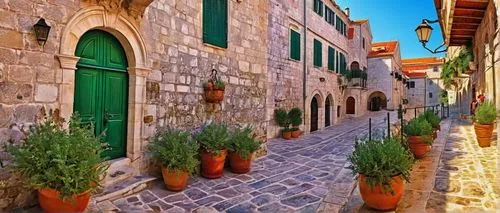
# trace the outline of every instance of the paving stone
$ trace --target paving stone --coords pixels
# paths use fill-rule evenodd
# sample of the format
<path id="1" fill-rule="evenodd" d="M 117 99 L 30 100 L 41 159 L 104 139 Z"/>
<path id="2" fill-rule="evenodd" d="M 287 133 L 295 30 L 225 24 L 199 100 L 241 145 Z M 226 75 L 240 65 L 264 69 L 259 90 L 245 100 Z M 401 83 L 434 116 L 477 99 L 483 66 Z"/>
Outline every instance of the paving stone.
<path id="1" fill-rule="evenodd" d="M 150 208 L 157 212 L 165 211 L 172 208 L 174 206 L 164 203 L 166 202 L 164 202 L 160 200 L 159 200 L 157 201 L 156 201 L 150 204 L 149 205 Z"/>
<path id="2" fill-rule="evenodd" d="M 191 189 L 186 189 L 184 192 L 184 194 L 188 197 L 193 200 L 197 200 L 202 198 L 208 195 L 204 192 L 196 188 L 189 188 Z"/>
<path id="3" fill-rule="evenodd" d="M 303 183 L 303 184 L 296 186 L 287 190 L 286 193 L 281 197 L 287 197 L 295 195 L 306 191 L 314 187 L 313 185 L 307 183 Z"/>
<path id="4" fill-rule="evenodd" d="M 210 196 L 205 198 L 204 198 L 197 201 L 195 203 L 201 206 L 209 206 L 213 204 L 221 201 L 225 199 L 218 196 Z"/>
<path id="5" fill-rule="evenodd" d="M 184 202 L 179 202 L 174 204 L 174 205 L 186 210 L 186 211 L 190 212 L 192 210 L 197 208 L 198 206 L 198 205 L 192 202 L 186 201 L 182 201 Z"/>
<path id="6" fill-rule="evenodd" d="M 320 200 L 320 198 L 313 196 L 309 194 L 301 194 L 291 197 L 290 197 L 281 201 L 282 203 L 296 208 L 299 207 L 316 202 Z"/>
<path id="7" fill-rule="evenodd" d="M 257 206 L 262 206 L 267 204 L 275 200 L 274 196 L 273 196 L 269 194 L 262 194 L 258 196 L 251 200 L 251 202 Z"/>
<path id="8" fill-rule="evenodd" d="M 226 211 L 228 213 L 246 213 L 255 212 L 256 206 L 252 204 L 247 202 L 238 205 L 231 208 Z"/>
<path id="9" fill-rule="evenodd" d="M 158 198 L 149 191 L 147 189 L 146 191 L 142 191 L 139 195 L 142 201 L 146 203 L 151 203 L 153 201 L 157 200 Z"/>
<path id="10" fill-rule="evenodd" d="M 226 198 L 230 198 L 238 196 L 240 194 L 237 191 L 231 188 L 229 189 L 227 189 L 217 192 L 218 196 L 219 195 Z"/>
<path id="11" fill-rule="evenodd" d="M 187 197 L 183 194 L 174 194 L 176 195 L 172 195 L 165 198 L 164 201 L 168 203 L 172 203 L 185 200 L 190 198 Z"/>
<path id="12" fill-rule="evenodd" d="M 260 192 L 265 193 L 269 193 L 275 195 L 279 195 L 283 193 L 287 190 L 287 189 L 288 188 L 282 185 L 272 185 L 270 186 L 269 186 L 259 190 Z"/>
<path id="13" fill-rule="evenodd" d="M 266 205 L 257 209 L 259 213 L 260 212 L 267 213 L 286 212 L 291 212 L 292 210 L 288 207 L 284 206 L 279 203 L 273 203 Z"/>
<path id="14" fill-rule="evenodd" d="M 310 175 L 306 174 L 300 174 L 302 175 L 298 175 L 294 177 L 295 179 L 305 182 L 309 182 L 315 180 L 316 178 Z"/>

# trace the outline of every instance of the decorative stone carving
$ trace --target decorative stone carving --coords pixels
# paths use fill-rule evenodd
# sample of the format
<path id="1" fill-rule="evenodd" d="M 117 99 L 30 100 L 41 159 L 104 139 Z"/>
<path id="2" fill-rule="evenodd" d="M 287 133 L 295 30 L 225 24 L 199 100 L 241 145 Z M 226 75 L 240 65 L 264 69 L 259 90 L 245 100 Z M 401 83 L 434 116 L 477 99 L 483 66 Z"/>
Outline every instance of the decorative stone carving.
<path id="1" fill-rule="evenodd" d="M 123 11 L 129 15 L 131 17 L 138 21 L 142 18 L 145 10 L 147 6 L 152 3 L 153 0 L 83 0 L 81 1 L 87 2 L 91 5 L 98 5 L 104 7 L 107 12 L 117 14 Z"/>

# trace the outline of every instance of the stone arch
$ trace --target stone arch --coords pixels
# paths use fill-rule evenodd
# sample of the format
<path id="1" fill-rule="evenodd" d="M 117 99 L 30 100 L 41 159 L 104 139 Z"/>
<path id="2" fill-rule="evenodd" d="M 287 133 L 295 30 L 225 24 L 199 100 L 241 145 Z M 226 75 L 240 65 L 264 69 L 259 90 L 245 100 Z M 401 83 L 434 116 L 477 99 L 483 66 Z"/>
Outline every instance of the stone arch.
<path id="1" fill-rule="evenodd" d="M 143 113 L 146 93 L 146 79 L 151 70 L 148 61 L 145 41 L 133 21 L 123 15 L 106 10 L 103 6 L 89 6 L 79 11 L 69 20 L 62 33 L 58 57 L 63 73 L 63 81 L 60 87 L 60 104 L 61 116 L 68 117 L 73 113 L 74 95 L 74 89 L 76 65 L 79 60 L 75 55 L 75 51 L 78 43 L 83 34 L 90 30 L 97 29 L 108 32 L 118 39 L 125 51 L 128 62 L 129 83 L 128 100 L 127 139 L 127 157 L 133 161 L 141 157 Z"/>
<path id="2" fill-rule="evenodd" d="M 353 70 L 361 70 L 360 67 L 360 66 L 359 62 L 355 61 L 353 61 L 350 66 L 350 70 L 352 71 Z"/>
<path id="3" fill-rule="evenodd" d="M 383 92 L 379 91 L 373 91 L 368 98 L 368 110 L 371 111 L 379 111 L 383 109 L 387 109 L 387 97 Z"/>
<path id="4" fill-rule="evenodd" d="M 355 115 L 356 113 L 356 101 L 354 97 L 350 96 L 349 96 L 346 101 L 346 114 L 351 115 Z"/>
<path id="5" fill-rule="evenodd" d="M 331 126 L 333 124 L 334 112 L 334 100 L 332 95 L 330 94 L 328 94 L 325 100 L 325 105 L 324 109 L 325 113 L 325 127 Z"/>
<path id="6" fill-rule="evenodd" d="M 317 102 L 317 108 L 318 126 L 318 130 L 322 130 L 324 122 L 323 121 L 323 117 L 324 97 L 321 91 L 317 90 L 316 90 L 314 91 L 313 91 L 311 96 L 309 96 L 306 100 L 306 107 L 304 111 L 305 127 L 305 132 L 311 132 L 311 122 L 312 114 L 311 105 L 314 98 Z"/>

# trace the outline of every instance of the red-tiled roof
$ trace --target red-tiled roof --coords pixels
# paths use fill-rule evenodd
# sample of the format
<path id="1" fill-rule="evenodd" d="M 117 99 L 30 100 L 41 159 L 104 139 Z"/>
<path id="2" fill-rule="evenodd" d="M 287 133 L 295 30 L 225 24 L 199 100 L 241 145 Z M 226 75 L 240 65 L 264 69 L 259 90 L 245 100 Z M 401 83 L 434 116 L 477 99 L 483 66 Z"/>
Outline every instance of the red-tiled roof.
<path id="1" fill-rule="evenodd" d="M 353 20 L 353 23 L 362 24 L 366 23 L 367 21 L 368 23 L 368 19 L 364 19 L 360 20 Z"/>
<path id="2" fill-rule="evenodd" d="M 402 64 L 405 65 L 417 65 L 440 64 L 444 64 L 444 59 L 439 58 L 435 57 L 425 57 L 423 58 L 414 58 L 402 59 Z"/>
<path id="3" fill-rule="evenodd" d="M 370 58 L 375 57 L 390 56 L 394 55 L 396 50 L 398 46 L 398 41 L 389 41 L 387 42 L 383 42 L 373 43 L 372 46 L 371 50 L 368 56 Z"/>
<path id="4" fill-rule="evenodd" d="M 403 70 L 403 73 L 410 78 L 422 78 L 426 76 L 426 72 L 418 71 L 407 71 Z"/>

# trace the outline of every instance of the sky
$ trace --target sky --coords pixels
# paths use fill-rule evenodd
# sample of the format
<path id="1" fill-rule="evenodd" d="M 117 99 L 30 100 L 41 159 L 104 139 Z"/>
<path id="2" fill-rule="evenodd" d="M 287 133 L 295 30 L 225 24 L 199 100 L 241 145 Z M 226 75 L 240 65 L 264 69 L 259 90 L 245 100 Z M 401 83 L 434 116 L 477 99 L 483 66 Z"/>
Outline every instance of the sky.
<path id="1" fill-rule="evenodd" d="M 351 20 L 364 19 L 369 19 L 374 42 L 396 40 L 400 41 L 400 46 L 402 58 L 425 57 L 434 56 L 442 58 L 443 54 L 433 54 L 424 49 L 416 36 L 415 29 L 422 21 L 422 19 L 437 20 L 437 15 L 433 0 L 336 0 L 337 4 L 342 8 L 350 7 Z M 443 39 L 440 27 L 438 23 L 430 25 L 434 28 L 430 40 L 427 45 L 430 49 L 434 49 L 443 43 Z"/>

